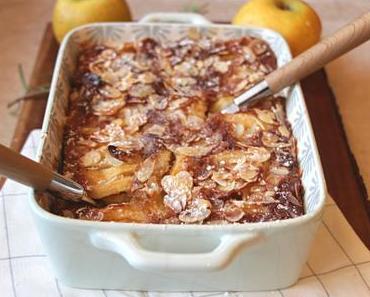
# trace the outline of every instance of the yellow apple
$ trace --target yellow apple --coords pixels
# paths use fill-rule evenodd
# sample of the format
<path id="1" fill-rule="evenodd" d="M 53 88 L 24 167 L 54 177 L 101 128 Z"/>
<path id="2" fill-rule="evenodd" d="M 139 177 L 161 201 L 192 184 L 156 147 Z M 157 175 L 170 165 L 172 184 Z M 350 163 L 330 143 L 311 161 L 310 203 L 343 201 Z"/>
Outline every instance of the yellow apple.
<path id="1" fill-rule="evenodd" d="M 286 39 L 291 49 L 293 56 L 297 55 L 310 47 L 319 41 L 321 33 L 321 24 L 320 19 L 312 7 L 300 0 L 252 0 L 242 6 L 233 19 L 232 23 L 236 25 L 251 25 L 269 28 L 278 32 Z"/>
<path id="2" fill-rule="evenodd" d="M 131 15 L 128 6 L 124 0 L 58 0 L 54 8 L 52 22 L 54 34 L 59 42 L 61 42 L 64 36 L 71 30 L 81 25 L 89 23 L 100 22 L 131 21 Z"/>

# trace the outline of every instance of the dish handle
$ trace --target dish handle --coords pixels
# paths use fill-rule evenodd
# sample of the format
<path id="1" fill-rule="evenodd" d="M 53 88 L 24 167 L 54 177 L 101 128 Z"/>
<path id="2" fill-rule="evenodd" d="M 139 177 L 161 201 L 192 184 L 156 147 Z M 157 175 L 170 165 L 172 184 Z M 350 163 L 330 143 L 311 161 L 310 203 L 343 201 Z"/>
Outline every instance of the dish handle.
<path id="1" fill-rule="evenodd" d="M 90 234 L 90 239 L 92 244 L 99 249 L 110 251 L 118 254 L 124 258 L 131 266 L 139 270 L 148 271 L 160 271 L 183 272 L 195 271 L 200 272 L 221 270 L 230 264 L 235 257 L 239 254 L 240 250 L 257 244 L 263 237 L 261 233 L 253 232 L 248 232 L 233 234 L 221 235 L 218 246 L 209 252 L 201 253 L 185 253 L 165 252 L 148 250 L 140 244 L 135 234 L 131 233 L 119 234 L 115 234 L 107 232 L 95 232 Z"/>
<path id="2" fill-rule="evenodd" d="M 208 25 L 212 23 L 208 20 L 208 19 L 203 16 L 199 14 L 193 13 L 188 13 L 166 12 L 160 12 L 158 13 L 149 13 L 139 20 L 139 23 L 188 23 L 196 25 Z"/>

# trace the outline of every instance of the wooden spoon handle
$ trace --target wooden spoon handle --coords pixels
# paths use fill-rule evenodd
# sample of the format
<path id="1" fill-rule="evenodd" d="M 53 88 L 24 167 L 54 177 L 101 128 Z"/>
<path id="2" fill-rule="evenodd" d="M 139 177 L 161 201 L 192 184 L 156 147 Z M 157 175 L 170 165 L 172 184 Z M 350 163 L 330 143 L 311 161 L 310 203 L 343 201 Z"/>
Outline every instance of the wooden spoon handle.
<path id="1" fill-rule="evenodd" d="M 50 183 L 53 176 L 53 172 L 40 164 L 19 154 L 12 150 L 0 144 L 0 174 L 26 185 L 30 186 L 38 190 L 42 191 L 46 190 Z"/>
<path id="2" fill-rule="evenodd" d="M 329 62 L 349 51 L 354 48 L 370 39 L 370 11 L 361 17 L 350 23 L 339 30 L 333 35 L 323 40 L 295 58 L 290 62 L 268 75 L 265 79 L 273 93 L 277 93 L 282 89 L 300 80 Z"/>

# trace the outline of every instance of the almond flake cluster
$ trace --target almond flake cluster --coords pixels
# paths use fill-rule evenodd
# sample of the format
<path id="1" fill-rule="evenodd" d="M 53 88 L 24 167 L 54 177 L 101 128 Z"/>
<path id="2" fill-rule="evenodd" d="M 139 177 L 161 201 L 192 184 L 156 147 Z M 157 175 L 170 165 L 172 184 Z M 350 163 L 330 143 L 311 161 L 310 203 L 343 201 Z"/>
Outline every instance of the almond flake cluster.
<path id="1" fill-rule="evenodd" d="M 229 40 L 219 40 L 192 33 L 190 37 L 164 44 L 150 38 L 125 43 L 116 47 L 101 45 L 83 50 L 78 59 L 72 86 L 63 150 L 63 173 L 83 185 L 91 198 L 97 201 L 96 207 L 70 202 L 54 201 L 51 207 L 54 213 L 79 219 L 144 223 L 179 224 L 228 224 L 278 220 L 291 218 L 304 214 L 301 174 L 298 166 L 296 143 L 285 114 L 284 98 L 269 98 L 237 113 L 224 115 L 219 112 L 235 98 L 276 68 L 276 58 L 267 44 L 262 40 L 252 37 Z"/>

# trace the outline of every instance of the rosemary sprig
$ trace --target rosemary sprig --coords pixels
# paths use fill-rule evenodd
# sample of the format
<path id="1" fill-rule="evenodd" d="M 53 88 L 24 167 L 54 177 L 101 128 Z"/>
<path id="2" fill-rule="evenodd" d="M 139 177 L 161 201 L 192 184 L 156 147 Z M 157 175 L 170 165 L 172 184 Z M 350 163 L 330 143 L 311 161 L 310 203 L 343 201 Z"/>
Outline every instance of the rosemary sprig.
<path id="1" fill-rule="evenodd" d="M 44 97 L 36 97 L 40 95 L 45 95 L 49 93 L 49 89 L 45 89 L 47 90 L 29 91 L 27 94 L 27 95 L 17 98 L 13 100 L 7 104 L 7 108 L 9 109 L 16 105 L 22 101 L 32 99 L 41 99 Z"/>
<path id="2" fill-rule="evenodd" d="M 28 92 L 29 90 L 29 86 L 26 81 L 23 68 L 22 64 L 18 64 L 18 73 L 21 84 L 24 90 L 24 92 Z"/>
<path id="3" fill-rule="evenodd" d="M 24 70 L 22 64 L 18 64 L 18 73 L 21 84 L 24 91 L 26 95 L 23 96 L 15 99 L 16 100 L 13 100 L 7 104 L 7 108 L 9 109 L 18 104 L 22 101 L 30 99 L 35 99 L 42 98 L 42 97 L 38 95 L 48 94 L 50 87 L 49 85 L 43 85 L 35 87 L 30 87 L 27 83 L 26 79 L 25 78 Z"/>

